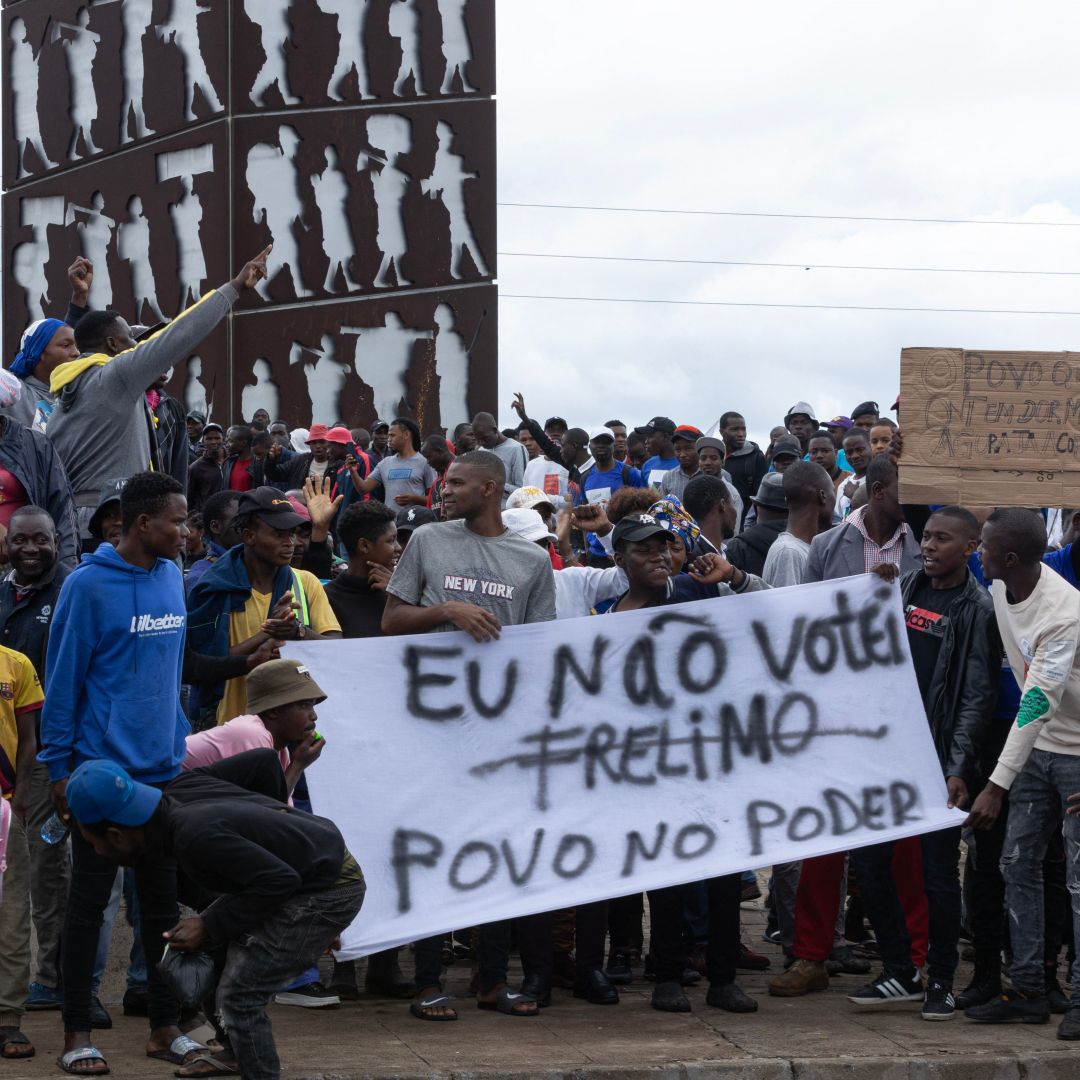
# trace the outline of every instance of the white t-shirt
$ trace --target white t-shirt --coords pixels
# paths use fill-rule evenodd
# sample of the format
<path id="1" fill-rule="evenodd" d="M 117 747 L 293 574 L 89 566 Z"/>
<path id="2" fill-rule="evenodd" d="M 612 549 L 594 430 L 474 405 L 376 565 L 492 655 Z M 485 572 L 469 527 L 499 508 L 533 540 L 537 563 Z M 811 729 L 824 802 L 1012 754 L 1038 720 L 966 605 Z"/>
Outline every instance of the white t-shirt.
<path id="1" fill-rule="evenodd" d="M 804 570 L 809 557 L 810 545 L 786 531 L 780 534 L 769 549 L 763 569 L 761 577 L 771 588 L 778 588 L 801 584 Z"/>

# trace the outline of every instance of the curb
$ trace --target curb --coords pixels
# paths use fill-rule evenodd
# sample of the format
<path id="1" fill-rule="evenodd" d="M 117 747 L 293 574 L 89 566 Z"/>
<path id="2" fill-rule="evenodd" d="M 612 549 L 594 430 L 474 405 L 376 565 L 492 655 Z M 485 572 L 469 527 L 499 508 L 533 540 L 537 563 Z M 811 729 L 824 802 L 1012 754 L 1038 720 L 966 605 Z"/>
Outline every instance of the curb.
<path id="1" fill-rule="evenodd" d="M 988 1055 L 940 1055 L 933 1057 L 910 1057 L 768 1058 L 688 1062 L 645 1066 L 590 1066 L 569 1068 L 531 1069 L 509 1072 L 504 1069 L 459 1070 L 434 1072 L 324 1073 L 299 1075 L 295 1080 L 492 1080 L 495 1076 L 502 1080 L 1076 1080 L 1080 1075 L 1080 1055 L 1065 1050 L 999 1057 Z"/>

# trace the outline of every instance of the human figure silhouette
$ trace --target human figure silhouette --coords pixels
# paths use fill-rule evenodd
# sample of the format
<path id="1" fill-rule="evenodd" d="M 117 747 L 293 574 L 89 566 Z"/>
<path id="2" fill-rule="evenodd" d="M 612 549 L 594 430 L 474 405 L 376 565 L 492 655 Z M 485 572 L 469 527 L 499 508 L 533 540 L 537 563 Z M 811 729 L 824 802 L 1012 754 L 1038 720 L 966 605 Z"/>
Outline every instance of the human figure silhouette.
<path id="1" fill-rule="evenodd" d="M 54 31 L 54 39 L 59 38 L 65 50 L 71 91 L 70 113 L 73 125 L 67 153 L 69 160 L 75 160 L 82 156 L 78 152 L 78 142 L 81 134 L 87 155 L 99 153 L 91 135 L 91 127 L 97 116 L 97 98 L 92 79 L 92 69 L 101 36 L 88 29 L 90 15 L 87 7 L 81 7 L 76 16 L 76 25 L 58 22 Z"/>
<path id="2" fill-rule="evenodd" d="M 340 92 L 341 83 L 351 71 L 356 70 L 360 98 L 371 96 L 363 35 L 363 26 L 368 0 L 318 0 L 319 6 L 324 13 L 337 16 L 339 43 L 336 63 L 327 88 L 327 96 L 336 101 L 346 100 Z"/>
<path id="3" fill-rule="evenodd" d="M 290 365 L 303 365 L 311 407 L 312 418 L 317 419 L 321 417 L 334 418 L 339 415 L 339 400 L 350 366 L 336 358 L 336 343 L 333 336 L 328 333 L 322 336 L 318 347 L 308 346 L 298 341 L 294 341 L 291 348 L 289 361 Z"/>
<path id="4" fill-rule="evenodd" d="M 116 222 L 103 214 L 104 198 L 99 190 L 92 194 L 90 208 L 68 205 L 67 223 L 75 222 L 80 239 L 82 254 L 93 264 L 94 274 L 88 297 L 89 309 L 107 309 L 112 302 L 113 293 L 107 258 Z M 80 213 L 86 216 L 84 220 L 79 220 Z"/>
<path id="5" fill-rule="evenodd" d="M 142 44 L 143 34 L 151 24 L 153 0 L 124 0 L 121 9 L 123 24 L 123 41 L 121 49 L 121 64 L 124 93 L 121 111 L 120 140 L 122 144 L 154 134 L 146 125 L 143 104 L 144 82 L 144 58 Z M 135 136 L 129 135 L 129 117 L 134 114 Z"/>
<path id="6" fill-rule="evenodd" d="M 457 330 L 454 311 L 448 303 L 441 303 L 436 309 L 434 315 L 436 326 L 434 333 L 435 365 L 439 381 L 440 424 L 448 431 L 452 431 L 459 423 L 469 420 L 472 415 L 468 404 L 469 358 L 464 339 Z"/>
<path id="7" fill-rule="evenodd" d="M 394 96 L 405 97 L 405 89 L 409 76 L 413 76 L 415 97 L 426 96 L 423 83 L 421 54 L 420 11 L 417 5 L 417 0 L 392 0 L 389 12 L 389 31 L 391 36 L 399 42 L 402 52 L 402 58 L 394 87 Z"/>
<path id="8" fill-rule="evenodd" d="M 259 358 L 254 361 L 253 370 L 254 383 L 243 386 L 241 397 L 241 416 L 252 417 L 258 409 L 264 409 L 272 418 L 280 415 L 279 407 L 280 397 L 279 389 L 272 377 L 272 369 L 270 363 L 264 358 Z"/>
<path id="9" fill-rule="evenodd" d="M 63 225 L 66 221 L 66 210 L 63 196 L 20 198 L 20 224 L 32 227 L 32 238 L 17 245 L 12 252 L 12 275 L 20 286 L 24 289 L 26 304 L 31 321 L 43 318 L 50 304 L 46 271 L 49 260 L 49 250 L 47 232 L 49 225 Z"/>
<path id="10" fill-rule="evenodd" d="M 315 200 L 321 218 L 324 253 L 329 257 L 329 264 L 323 288 L 329 292 L 334 292 L 339 271 L 344 275 L 346 289 L 353 290 L 361 287 L 350 274 L 349 263 L 355 252 L 350 224 L 346 212 L 346 202 L 349 191 L 345 177 L 340 168 L 336 148 L 328 145 L 324 155 L 325 167 L 322 173 L 314 175 L 311 180 Z"/>
<path id="11" fill-rule="evenodd" d="M 387 312 L 383 327 L 359 327 L 343 326 L 340 333 L 358 336 L 354 362 L 355 370 L 362 381 L 372 389 L 376 416 L 393 416 L 398 414 L 401 399 L 405 392 L 405 377 L 408 370 L 414 344 L 417 340 L 432 340 L 434 330 L 423 331 L 406 327 L 397 312 Z"/>
<path id="12" fill-rule="evenodd" d="M 200 89 L 212 112 L 221 112 L 223 107 L 212 83 L 202 55 L 197 23 L 198 15 L 212 9 L 198 0 L 172 0 L 171 14 L 168 22 L 155 28 L 155 34 L 161 41 L 175 45 L 181 52 L 183 59 L 185 86 L 185 117 L 189 120 L 197 119 L 193 109 L 195 88 Z"/>
<path id="13" fill-rule="evenodd" d="M 261 296 L 269 300 L 269 284 L 285 265 L 289 267 L 296 297 L 309 296 L 312 291 L 304 286 L 300 265 L 299 252 L 293 229 L 296 222 L 306 229 L 299 192 L 299 181 L 295 160 L 300 144 L 300 137 L 291 125 L 281 125 L 278 130 L 278 145 L 259 143 L 252 146 L 247 156 L 246 183 L 254 198 L 253 216 L 256 223 L 266 225 L 270 231 L 274 249 L 270 258 L 267 277 L 256 286 Z"/>
<path id="14" fill-rule="evenodd" d="M 176 243 L 178 259 L 178 275 L 181 287 L 179 311 L 201 297 L 203 284 L 207 274 L 205 258 L 200 232 L 203 210 L 200 198 L 193 190 L 193 175 L 181 175 L 182 195 L 178 201 L 170 205 L 169 210 Z"/>
<path id="15" fill-rule="evenodd" d="M 368 142 L 375 150 L 361 152 L 357 168 L 369 168 L 377 212 L 376 243 L 383 256 L 374 282 L 377 287 L 405 286 L 412 283 L 402 273 L 400 261 L 407 251 L 407 241 L 404 223 L 403 199 L 413 177 L 398 166 L 399 159 L 411 151 L 411 123 L 407 118 L 396 115 L 375 115 L 368 120 Z"/>
<path id="16" fill-rule="evenodd" d="M 265 94 L 276 82 L 285 104 L 300 104 L 301 98 L 292 93 L 288 79 L 285 45 L 291 41 L 291 29 L 288 17 L 288 5 L 278 0 L 246 0 L 245 9 L 248 16 L 259 28 L 261 45 L 266 58 L 249 95 L 251 102 L 256 105 L 262 104 Z"/>
<path id="17" fill-rule="evenodd" d="M 432 199 L 440 199 L 448 212 L 450 220 L 451 276 L 459 280 L 463 277 L 462 270 L 464 249 L 468 249 L 479 276 L 487 276 L 488 269 L 472 230 L 466 208 L 464 188 L 466 181 L 477 178 L 478 173 L 465 171 L 462 157 L 451 150 L 454 134 L 451 124 L 439 120 L 436 130 L 438 143 L 433 171 L 429 178 L 420 182 L 422 191 Z"/>
<path id="18" fill-rule="evenodd" d="M 150 261 L 150 225 L 144 214 L 141 198 L 134 194 L 127 203 L 128 220 L 120 225 L 117 231 L 117 250 L 120 257 L 128 262 L 131 271 L 136 320 L 142 321 L 143 306 L 149 307 L 151 318 L 146 322 L 157 322 L 163 320 L 163 316 L 157 296 L 155 279 Z"/>
<path id="19" fill-rule="evenodd" d="M 196 411 L 209 418 L 211 412 L 212 402 L 208 401 L 206 390 L 202 382 L 202 370 L 203 362 L 201 357 L 197 355 L 191 355 L 187 361 L 185 377 L 184 402 L 187 412 Z"/>
<path id="20" fill-rule="evenodd" d="M 467 79 L 466 66 L 472 58 L 472 50 L 465 15 L 466 0 L 440 0 L 439 7 L 442 18 L 442 29 L 443 37 L 442 50 L 446 66 L 441 92 L 445 95 L 455 92 L 454 81 L 455 73 L 461 77 L 461 93 L 474 92 L 476 88 Z"/>
<path id="21" fill-rule="evenodd" d="M 53 168 L 58 164 L 50 159 L 43 145 L 38 107 L 39 99 L 39 59 L 31 43 L 25 22 L 17 16 L 9 24 L 9 37 L 11 42 L 9 68 L 14 134 L 17 150 L 16 178 L 21 178 L 29 173 L 24 164 L 25 151 L 32 147 L 45 170 Z"/>

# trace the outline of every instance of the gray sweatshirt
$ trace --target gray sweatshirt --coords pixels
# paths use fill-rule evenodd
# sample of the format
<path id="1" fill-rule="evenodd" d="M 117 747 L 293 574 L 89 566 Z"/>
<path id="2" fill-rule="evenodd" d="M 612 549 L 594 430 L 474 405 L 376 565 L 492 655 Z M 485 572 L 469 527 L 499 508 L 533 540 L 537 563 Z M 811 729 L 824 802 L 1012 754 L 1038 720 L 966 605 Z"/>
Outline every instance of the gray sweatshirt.
<path id="1" fill-rule="evenodd" d="M 179 314 L 167 327 L 134 348 L 108 359 L 106 363 L 89 366 L 60 388 L 46 432 L 64 463 L 78 506 L 95 506 L 102 488 L 108 480 L 126 478 L 149 468 L 151 462 L 150 421 L 145 391 L 159 376 L 189 356 L 228 313 L 238 298 L 236 290 L 228 283 Z M 61 365 L 53 375 L 62 375 L 66 365 Z"/>

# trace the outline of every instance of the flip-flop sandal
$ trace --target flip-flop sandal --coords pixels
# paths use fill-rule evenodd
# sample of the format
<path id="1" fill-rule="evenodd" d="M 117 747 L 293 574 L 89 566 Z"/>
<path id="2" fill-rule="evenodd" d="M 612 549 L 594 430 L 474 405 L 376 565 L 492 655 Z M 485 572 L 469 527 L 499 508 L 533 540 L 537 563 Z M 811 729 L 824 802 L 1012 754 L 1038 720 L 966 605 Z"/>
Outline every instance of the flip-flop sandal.
<path id="1" fill-rule="evenodd" d="M 56 1059 L 60 1068 L 67 1074 L 81 1076 L 95 1076 L 108 1075 L 110 1071 L 105 1057 L 96 1047 L 82 1047 L 66 1052 Z M 105 1065 L 105 1069 L 91 1070 L 74 1069 L 74 1065 L 81 1061 L 92 1061 L 101 1061 Z"/>
<path id="2" fill-rule="evenodd" d="M 35 1056 L 36 1051 L 31 1041 L 18 1027 L 5 1026 L 0 1028 L 0 1060 L 25 1060 Z M 13 1054 L 4 1053 L 9 1046 L 14 1047 L 29 1047 L 29 1052 L 21 1052 Z"/>
<path id="3" fill-rule="evenodd" d="M 220 1059 L 209 1054 L 202 1054 L 183 1064 L 182 1068 L 190 1068 L 196 1065 L 205 1063 L 214 1066 L 213 1071 L 204 1071 L 196 1074 L 185 1073 L 178 1069 L 174 1072 L 174 1076 L 184 1080 L 193 1080 L 204 1077 L 233 1076 L 240 1074 L 239 1066 Z"/>
<path id="4" fill-rule="evenodd" d="M 449 1008 L 453 1009 L 452 1000 L 448 994 L 442 993 L 434 997 L 415 1000 L 410 1004 L 410 1013 L 419 1020 L 436 1022 L 443 1021 L 456 1021 L 458 1017 L 456 1011 L 451 1015 L 426 1015 L 425 1010 L 440 1008 Z"/>
<path id="5" fill-rule="evenodd" d="M 194 1052 L 203 1053 L 209 1053 L 208 1047 L 184 1034 L 180 1034 L 174 1039 L 167 1050 L 147 1051 L 147 1057 L 166 1061 L 178 1065 L 184 1065 L 188 1055 Z"/>
<path id="6" fill-rule="evenodd" d="M 497 1011 L 506 1015 L 517 1017 L 534 1017 L 539 1015 L 539 1004 L 536 998 L 529 994 L 513 991 L 504 986 L 499 992 L 494 1002 L 477 1001 L 477 1007 L 484 1010 Z M 529 1012 L 521 1012 L 513 1006 L 529 1003 L 537 1005 L 536 1010 Z"/>

